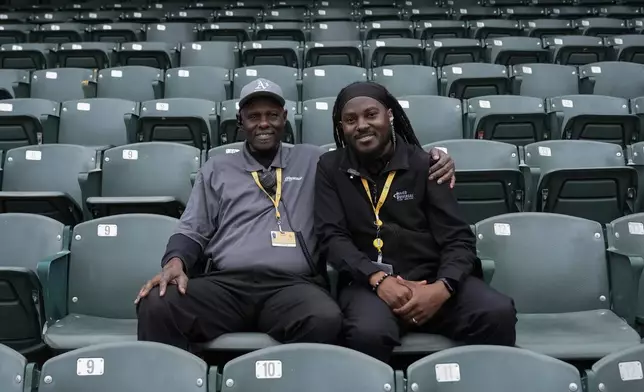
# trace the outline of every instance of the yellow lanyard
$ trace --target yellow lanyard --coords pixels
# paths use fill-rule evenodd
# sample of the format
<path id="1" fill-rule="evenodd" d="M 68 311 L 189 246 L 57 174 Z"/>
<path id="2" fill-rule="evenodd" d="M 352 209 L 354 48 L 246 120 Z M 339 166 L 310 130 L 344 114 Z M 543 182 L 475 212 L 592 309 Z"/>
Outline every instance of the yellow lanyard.
<path id="1" fill-rule="evenodd" d="M 371 195 L 371 191 L 368 182 L 365 178 L 361 179 L 363 185 L 373 209 L 375 217 L 375 223 L 377 228 L 376 237 L 373 242 L 373 246 L 378 250 L 378 262 L 382 262 L 382 248 L 384 243 L 380 237 L 380 229 L 383 223 L 379 216 L 380 211 L 386 200 L 392 183 L 395 176 L 396 172 L 392 170 L 388 175 L 379 198 L 375 205 Z"/>
<path id="2" fill-rule="evenodd" d="M 257 171 L 251 173 L 255 182 L 260 189 L 265 193 L 272 202 L 275 208 L 275 212 L 278 228 L 280 232 L 282 232 L 281 221 L 281 216 L 279 210 L 279 205 L 282 193 L 282 168 L 276 168 L 276 192 L 274 198 L 270 195 L 262 185 L 259 179 L 258 173 Z"/>

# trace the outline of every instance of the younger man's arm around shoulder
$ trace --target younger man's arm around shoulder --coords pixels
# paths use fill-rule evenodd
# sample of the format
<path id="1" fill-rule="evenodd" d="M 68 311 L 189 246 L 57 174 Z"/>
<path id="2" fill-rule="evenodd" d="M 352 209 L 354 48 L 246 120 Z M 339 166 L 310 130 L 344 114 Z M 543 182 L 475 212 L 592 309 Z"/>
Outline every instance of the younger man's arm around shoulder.
<path id="1" fill-rule="evenodd" d="M 333 153 L 328 153 L 323 155 L 318 163 L 316 174 L 314 211 L 315 217 L 315 229 L 322 254 L 326 256 L 326 261 L 338 270 L 350 273 L 354 280 L 361 284 L 368 284 L 372 286 L 370 277 L 374 279 L 381 270 L 371 262 L 369 258 L 355 246 L 348 230 L 343 206 L 336 190 L 336 186 L 333 176 L 338 169 L 334 162 Z"/>

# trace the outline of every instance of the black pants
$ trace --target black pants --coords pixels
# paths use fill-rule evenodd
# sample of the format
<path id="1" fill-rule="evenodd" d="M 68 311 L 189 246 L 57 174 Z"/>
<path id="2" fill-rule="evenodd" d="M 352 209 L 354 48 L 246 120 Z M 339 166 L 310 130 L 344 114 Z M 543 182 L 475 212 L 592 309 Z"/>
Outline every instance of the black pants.
<path id="1" fill-rule="evenodd" d="M 339 296 L 339 302 L 345 317 L 343 328 L 345 343 L 349 348 L 365 353 L 385 362 L 389 360 L 393 349 L 400 344 L 400 336 L 407 332 L 422 332 L 442 335 L 459 342 L 467 344 L 482 344 L 514 346 L 516 338 L 516 313 L 512 299 L 501 294 L 488 286 L 481 279 L 469 277 L 459 284 L 459 291 L 443 305 L 435 315 L 421 326 L 409 326 L 397 317 L 386 304 L 368 287 L 352 284 L 342 289 Z"/>
<path id="2" fill-rule="evenodd" d="M 153 289 L 138 305 L 138 339 L 163 343 L 190 350 L 190 343 L 206 342 L 226 333 L 241 332 L 264 332 L 282 343 L 304 342 L 336 344 L 341 330 L 342 316 L 339 307 L 324 288 L 307 277 L 291 276 L 263 271 L 259 272 L 231 273 L 221 272 L 189 280 L 186 293 L 182 295 L 175 285 L 169 285 L 164 296 L 160 298 L 158 288 Z"/>

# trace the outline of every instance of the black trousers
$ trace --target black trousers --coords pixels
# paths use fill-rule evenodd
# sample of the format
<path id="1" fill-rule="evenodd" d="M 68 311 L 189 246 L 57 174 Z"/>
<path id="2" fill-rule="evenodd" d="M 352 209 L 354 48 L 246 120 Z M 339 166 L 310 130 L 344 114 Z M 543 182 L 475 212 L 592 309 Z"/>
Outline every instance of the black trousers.
<path id="1" fill-rule="evenodd" d="M 175 285 L 169 285 L 164 296 L 160 298 L 158 288 L 153 289 L 138 305 L 138 339 L 164 343 L 188 350 L 191 343 L 206 342 L 226 333 L 241 332 L 264 332 L 282 343 L 305 342 L 335 344 L 339 338 L 342 322 L 342 313 L 326 289 L 316 279 L 266 271 L 258 272 L 218 272 L 210 275 L 189 280 L 185 294 L 180 294 Z"/>
<path id="2" fill-rule="evenodd" d="M 374 357 L 384 362 L 388 361 L 394 348 L 399 345 L 401 336 L 408 332 L 420 332 L 444 335 L 453 340 L 467 344 L 484 344 L 514 346 L 516 338 L 515 324 L 517 320 L 513 300 L 501 294 L 488 286 L 480 279 L 468 276 L 459 286 L 458 292 L 445 303 L 434 316 L 421 326 L 411 326 L 398 318 L 385 303 L 368 287 L 353 284 L 345 287 L 340 291 L 339 302 L 344 315 L 343 332 L 346 346 Z"/>

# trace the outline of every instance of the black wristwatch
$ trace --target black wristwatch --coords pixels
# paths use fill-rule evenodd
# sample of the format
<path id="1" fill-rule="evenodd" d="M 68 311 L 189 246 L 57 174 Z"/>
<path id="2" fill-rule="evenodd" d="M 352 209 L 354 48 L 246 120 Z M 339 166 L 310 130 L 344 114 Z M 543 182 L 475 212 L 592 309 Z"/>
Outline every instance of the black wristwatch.
<path id="1" fill-rule="evenodd" d="M 451 296 L 453 296 L 455 293 L 455 289 L 454 287 L 447 278 L 441 278 L 437 280 L 440 281 L 444 284 L 450 295 Z"/>

